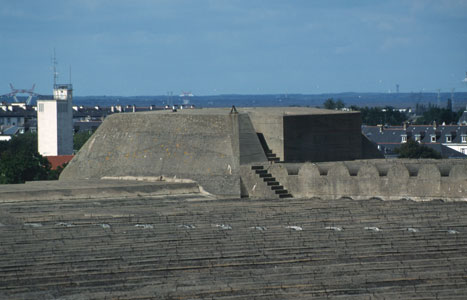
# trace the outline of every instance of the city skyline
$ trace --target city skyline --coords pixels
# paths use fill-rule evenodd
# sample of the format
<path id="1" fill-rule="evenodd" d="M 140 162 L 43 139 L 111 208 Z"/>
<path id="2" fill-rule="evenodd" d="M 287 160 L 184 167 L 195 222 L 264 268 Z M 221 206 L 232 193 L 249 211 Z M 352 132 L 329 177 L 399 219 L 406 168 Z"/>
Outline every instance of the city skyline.
<path id="1" fill-rule="evenodd" d="M 221 0 L 127 1 L 86 0 L 76 1 L 3 1 L 0 10 L 0 33 L 3 42 L 1 49 L 0 95 L 9 93 L 9 82 L 17 88 L 29 88 L 35 83 L 37 93 L 48 94 L 52 91 L 53 76 L 51 59 L 55 48 L 58 64 L 59 82 L 69 82 L 69 66 L 76 95 L 164 95 L 170 90 L 177 94 L 187 90 L 196 95 L 237 94 L 280 94 L 293 93 L 312 94 L 350 92 L 395 92 L 398 84 L 401 92 L 436 92 L 467 91 L 467 84 L 463 82 L 467 69 L 467 0 L 422 1 L 405 1 L 399 0 L 383 2 L 365 1 L 225 1 Z"/>

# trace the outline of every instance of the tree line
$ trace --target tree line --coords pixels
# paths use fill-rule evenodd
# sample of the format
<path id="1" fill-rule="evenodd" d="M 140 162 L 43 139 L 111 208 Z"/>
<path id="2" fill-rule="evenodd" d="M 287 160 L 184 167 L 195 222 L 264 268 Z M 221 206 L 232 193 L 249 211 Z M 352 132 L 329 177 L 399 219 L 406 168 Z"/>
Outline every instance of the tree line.
<path id="1" fill-rule="evenodd" d="M 8 141 L 0 141 L 0 184 L 10 184 L 23 183 L 27 181 L 46 180 L 57 180 L 64 166 L 59 166 L 56 170 L 52 170 L 50 162 L 44 157 L 38 153 L 37 134 L 33 133 L 25 133 L 13 137 Z M 81 132 L 74 135 L 74 147 L 75 151 L 79 150 L 89 138 L 93 132 Z"/>
<path id="2" fill-rule="evenodd" d="M 38 153 L 37 148 L 37 134 L 26 133 L 15 136 L 9 141 L 0 141 L 0 184 L 23 183 L 27 181 L 42 180 L 58 180 L 59 170 L 52 170 L 49 161 Z"/>
<path id="3" fill-rule="evenodd" d="M 353 111 L 360 111 L 362 120 L 362 124 L 372 126 L 380 124 L 396 126 L 401 125 L 405 122 L 410 122 L 417 125 L 422 125 L 433 124 L 434 121 L 438 124 L 456 124 L 461 116 L 464 110 L 454 111 L 452 109 L 452 105 L 448 100 L 448 106 L 444 108 L 428 104 L 428 106 L 421 104 L 417 104 L 415 108 L 416 115 L 410 115 L 391 106 L 379 107 L 361 107 L 354 105 L 352 105 L 348 108 Z M 335 100 L 331 98 L 323 102 L 323 107 L 326 109 L 335 109 L 340 110 L 346 107 L 345 103 L 341 99 Z"/>

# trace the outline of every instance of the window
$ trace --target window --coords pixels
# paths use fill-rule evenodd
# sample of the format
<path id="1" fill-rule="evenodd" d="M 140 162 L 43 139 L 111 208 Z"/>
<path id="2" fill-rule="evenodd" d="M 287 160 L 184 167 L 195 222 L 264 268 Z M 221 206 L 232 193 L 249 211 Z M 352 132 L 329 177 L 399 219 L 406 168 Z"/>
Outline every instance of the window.
<path id="1" fill-rule="evenodd" d="M 461 142 L 463 143 L 467 143 L 467 135 L 462 135 L 461 138 Z"/>
<path id="2" fill-rule="evenodd" d="M 44 105 L 45 104 L 41 103 L 39 105 L 39 112 L 44 112 Z"/>
<path id="3" fill-rule="evenodd" d="M 452 142 L 452 136 L 450 135 L 446 135 L 446 143 L 448 143 Z"/>
<path id="4" fill-rule="evenodd" d="M 415 134 L 415 141 L 420 143 L 421 141 L 421 135 L 419 134 Z"/>
<path id="5" fill-rule="evenodd" d="M 406 143 L 407 141 L 407 135 L 401 135 L 401 141 L 402 143 Z"/>
<path id="6" fill-rule="evenodd" d="M 436 135 L 431 135 L 431 142 L 434 143 L 436 142 Z"/>

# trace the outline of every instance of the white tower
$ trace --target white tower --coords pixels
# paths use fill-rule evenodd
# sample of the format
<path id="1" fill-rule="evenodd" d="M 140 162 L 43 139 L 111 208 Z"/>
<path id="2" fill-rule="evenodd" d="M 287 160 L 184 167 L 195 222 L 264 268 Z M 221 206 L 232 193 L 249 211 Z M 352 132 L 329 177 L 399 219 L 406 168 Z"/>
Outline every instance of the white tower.
<path id="1" fill-rule="evenodd" d="M 46 156 L 69 155 L 73 154 L 73 127 L 72 104 L 72 84 L 54 84 L 53 99 L 41 100 L 37 101 L 38 150 L 41 155 Z"/>

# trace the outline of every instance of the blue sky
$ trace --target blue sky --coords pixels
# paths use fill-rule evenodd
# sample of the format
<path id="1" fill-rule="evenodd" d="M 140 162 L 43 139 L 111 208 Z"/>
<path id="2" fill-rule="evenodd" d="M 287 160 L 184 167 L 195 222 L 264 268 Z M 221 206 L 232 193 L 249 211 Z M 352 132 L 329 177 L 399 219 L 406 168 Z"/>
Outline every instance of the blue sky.
<path id="1" fill-rule="evenodd" d="M 55 47 L 57 57 L 60 82 L 68 82 L 70 64 L 75 95 L 163 95 L 169 92 L 190 91 L 196 95 L 229 94 L 310 93 L 315 94 L 332 92 L 386 92 L 395 90 L 395 85 L 399 83 L 401 92 L 435 91 L 439 88 L 448 93 L 452 87 L 459 91 L 467 91 L 467 85 L 461 82 L 467 70 L 467 0 L 361 0 L 324 1 L 304 0 L 124 0 L 0 0 L 0 94 L 9 92 L 9 82 L 22 89 L 36 84 L 38 93 L 51 94 L 52 82 L 51 58 Z"/>

